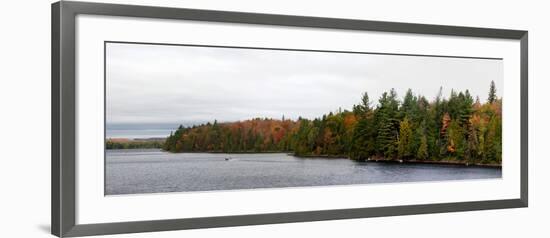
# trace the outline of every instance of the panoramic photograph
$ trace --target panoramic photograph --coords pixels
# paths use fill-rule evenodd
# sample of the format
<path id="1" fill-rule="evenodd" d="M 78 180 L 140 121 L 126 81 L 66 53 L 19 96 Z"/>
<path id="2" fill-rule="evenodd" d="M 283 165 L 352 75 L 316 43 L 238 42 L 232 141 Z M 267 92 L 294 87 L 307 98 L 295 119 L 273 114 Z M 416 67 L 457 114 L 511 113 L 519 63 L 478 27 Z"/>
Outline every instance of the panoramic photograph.
<path id="1" fill-rule="evenodd" d="M 141 43 L 107 42 L 105 52 L 105 195 L 113 195 L 302 187 L 369 184 L 498 179 L 502 177 L 502 121 L 503 59 L 444 56 L 430 56 L 287 49 L 270 49 L 216 46 L 176 45 Z"/>

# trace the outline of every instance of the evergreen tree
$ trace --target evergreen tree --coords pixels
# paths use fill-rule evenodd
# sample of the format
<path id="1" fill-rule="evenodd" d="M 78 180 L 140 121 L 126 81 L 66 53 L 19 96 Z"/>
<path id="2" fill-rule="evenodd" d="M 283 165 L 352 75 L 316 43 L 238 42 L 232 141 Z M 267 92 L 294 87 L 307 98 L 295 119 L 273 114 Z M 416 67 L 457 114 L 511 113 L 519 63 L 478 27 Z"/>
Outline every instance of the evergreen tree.
<path id="1" fill-rule="evenodd" d="M 403 103 L 401 104 L 400 113 L 401 113 L 399 119 L 401 119 L 405 117 L 409 117 L 410 120 L 416 121 L 418 118 L 417 112 L 418 108 L 417 97 L 414 96 L 411 89 L 408 89 L 403 100 Z"/>
<path id="2" fill-rule="evenodd" d="M 376 152 L 376 130 L 373 113 L 369 112 L 365 118 L 361 118 L 357 123 L 353 132 L 352 145 L 349 153 L 351 158 L 358 160 L 364 160 L 368 159 L 373 156 Z"/>
<path id="3" fill-rule="evenodd" d="M 491 81 L 490 86 L 488 100 L 489 103 L 494 103 L 497 98 L 496 93 L 496 87 L 494 81 Z"/>
<path id="4" fill-rule="evenodd" d="M 376 146 L 378 153 L 387 158 L 393 158 L 396 156 L 397 152 L 396 144 L 397 140 L 399 121 L 397 118 L 398 106 L 397 96 L 393 88 L 388 95 L 385 91 L 379 101 L 379 107 L 376 112 L 377 130 Z"/>
<path id="5" fill-rule="evenodd" d="M 371 110 L 370 106 L 370 102 L 369 97 L 367 92 L 364 92 L 361 98 L 361 104 L 357 106 L 362 114 L 366 113 Z"/>

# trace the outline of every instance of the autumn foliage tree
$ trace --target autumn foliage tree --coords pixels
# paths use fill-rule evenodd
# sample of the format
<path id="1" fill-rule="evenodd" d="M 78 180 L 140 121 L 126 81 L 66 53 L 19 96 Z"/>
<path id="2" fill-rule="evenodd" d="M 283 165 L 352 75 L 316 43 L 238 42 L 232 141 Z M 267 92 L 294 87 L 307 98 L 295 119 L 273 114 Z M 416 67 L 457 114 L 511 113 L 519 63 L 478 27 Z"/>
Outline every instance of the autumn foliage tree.
<path id="1" fill-rule="evenodd" d="M 412 126 L 408 118 L 406 116 L 400 123 L 400 127 L 398 141 L 398 157 L 401 159 L 406 159 L 410 158 L 413 154 L 413 131 L 411 127 Z"/>

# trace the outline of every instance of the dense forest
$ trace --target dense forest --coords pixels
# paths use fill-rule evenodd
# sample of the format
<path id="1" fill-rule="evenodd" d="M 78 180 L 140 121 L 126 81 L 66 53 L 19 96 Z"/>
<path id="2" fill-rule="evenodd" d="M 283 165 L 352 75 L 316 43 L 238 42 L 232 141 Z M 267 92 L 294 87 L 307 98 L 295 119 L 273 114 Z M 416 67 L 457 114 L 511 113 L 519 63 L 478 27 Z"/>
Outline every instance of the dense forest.
<path id="1" fill-rule="evenodd" d="M 137 140 L 121 139 L 107 139 L 105 145 L 106 149 L 145 149 L 158 148 L 162 148 L 164 141 L 157 139 L 141 139 Z"/>
<path id="2" fill-rule="evenodd" d="M 461 92 L 451 91 L 449 97 L 443 97 L 441 88 L 437 97 L 431 101 L 420 95 L 416 95 L 409 89 L 401 100 L 394 89 L 382 94 L 377 103 L 371 101 L 367 93 L 363 94 L 360 102 L 350 110 L 331 112 L 313 120 L 302 118 L 296 120 L 284 119 L 258 118 L 244 121 L 220 123 L 216 121 L 209 123 L 187 127 L 181 126 L 167 138 L 163 146 L 164 150 L 174 152 L 226 152 L 230 153 L 259 152 L 291 152 L 298 156 L 322 156 L 345 157 L 357 160 L 378 159 L 405 160 L 458 161 L 481 164 L 500 164 L 502 157 L 502 99 L 497 97 L 495 83 L 491 82 L 487 100 L 482 103 L 479 98 L 473 99 L 468 90 Z"/>

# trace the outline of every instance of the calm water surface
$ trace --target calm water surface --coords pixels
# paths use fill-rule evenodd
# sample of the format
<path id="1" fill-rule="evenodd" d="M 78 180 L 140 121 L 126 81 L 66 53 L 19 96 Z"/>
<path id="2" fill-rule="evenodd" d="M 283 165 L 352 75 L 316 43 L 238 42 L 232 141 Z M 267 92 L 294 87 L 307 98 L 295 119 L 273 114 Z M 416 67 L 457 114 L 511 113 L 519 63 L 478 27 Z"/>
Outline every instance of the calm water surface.
<path id="1" fill-rule="evenodd" d="M 291 156 L 283 153 L 269 154 L 222 154 L 200 153 L 170 153 L 157 150 L 108 150 L 106 162 L 106 195 L 125 194 L 171 192 L 267 188 L 337 185 L 377 183 L 432 181 L 470 179 L 501 178 L 501 168 L 486 168 L 446 165 L 400 164 L 365 162 L 357 162 L 345 159 L 334 159 L 314 158 L 304 159 Z"/>

